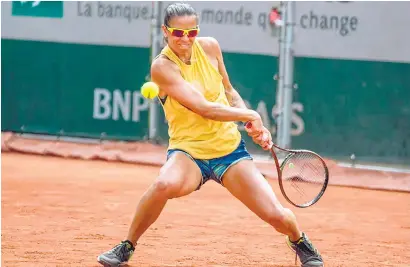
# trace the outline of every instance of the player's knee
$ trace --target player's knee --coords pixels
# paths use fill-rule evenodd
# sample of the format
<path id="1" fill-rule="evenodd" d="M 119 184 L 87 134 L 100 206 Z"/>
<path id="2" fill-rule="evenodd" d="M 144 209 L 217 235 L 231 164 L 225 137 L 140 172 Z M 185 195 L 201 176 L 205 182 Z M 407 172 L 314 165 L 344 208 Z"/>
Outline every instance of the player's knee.
<path id="1" fill-rule="evenodd" d="M 155 193 L 167 198 L 170 199 L 175 197 L 180 187 L 181 186 L 177 183 L 176 183 L 170 179 L 167 179 L 160 176 L 156 180 L 153 185 L 154 191 Z"/>

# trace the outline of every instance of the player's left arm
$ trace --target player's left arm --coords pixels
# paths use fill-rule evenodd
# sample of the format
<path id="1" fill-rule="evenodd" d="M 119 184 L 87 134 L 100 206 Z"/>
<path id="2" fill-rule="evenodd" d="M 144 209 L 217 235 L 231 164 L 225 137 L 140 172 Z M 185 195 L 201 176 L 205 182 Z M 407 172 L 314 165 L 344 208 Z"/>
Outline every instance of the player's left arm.
<path id="1" fill-rule="evenodd" d="M 230 81 L 229 76 L 226 69 L 221 49 L 219 44 L 216 39 L 212 39 L 213 45 L 213 49 L 215 52 L 218 63 L 218 70 L 221 75 L 223 79 L 222 81 L 225 89 L 225 93 L 230 104 L 230 105 L 234 107 L 247 109 L 247 107 L 244 101 L 240 95 L 237 91 L 232 85 Z"/>
<path id="2" fill-rule="evenodd" d="M 221 75 L 223 79 L 222 81 L 225 89 L 225 93 L 230 104 L 230 105 L 234 107 L 248 109 L 244 101 L 240 95 L 237 91 L 232 85 L 229 78 L 224 62 L 223 55 L 219 44 L 217 40 L 213 38 L 210 38 L 210 41 L 212 44 L 213 51 L 215 52 L 218 63 L 218 70 Z M 245 128 L 247 132 L 252 138 L 254 142 L 262 146 L 268 146 L 272 139 L 271 133 L 264 126 L 262 133 L 254 131 L 253 129 L 249 129 Z M 264 132 L 268 137 L 268 138 L 265 142 L 261 139 Z"/>

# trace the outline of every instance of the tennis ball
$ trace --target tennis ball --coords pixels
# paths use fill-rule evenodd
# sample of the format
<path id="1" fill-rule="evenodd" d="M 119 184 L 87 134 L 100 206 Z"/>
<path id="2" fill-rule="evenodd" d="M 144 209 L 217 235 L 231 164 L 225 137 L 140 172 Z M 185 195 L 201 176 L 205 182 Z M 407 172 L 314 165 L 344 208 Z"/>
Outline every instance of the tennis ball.
<path id="1" fill-rule="evenodd" d="M 158 96 L 159 92 L 159 88 L 157 84 L 153 82 L 147 82 L 143 84 L 141 88 L 141 93 L 145 98 L 152 99 Z"/>
<path id="2" fill-rule="evenodd" d="M 294 164 L 293 163 L 289 163 L 289 168 L 294 168 Z"/>

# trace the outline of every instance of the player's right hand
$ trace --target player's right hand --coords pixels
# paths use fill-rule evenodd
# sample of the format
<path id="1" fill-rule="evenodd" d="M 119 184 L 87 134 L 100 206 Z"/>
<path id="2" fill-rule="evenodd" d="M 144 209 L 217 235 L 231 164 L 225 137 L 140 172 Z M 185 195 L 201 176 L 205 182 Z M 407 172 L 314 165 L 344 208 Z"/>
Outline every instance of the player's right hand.
<path id="1" fill-rule="evenodd" d="M 265 127 L 264 127 L 261 119 L 250 121 L 245 125 L 245 129 L 249 136 L 252 137 L 253 142 L 259 145 L 265 150 L 269 150 L 273 143 L 271 134 L 269 130 Z"/>
<path id="2" fill-rule="evenodd" d="M 264 127 L 263 124 L 261 117 L 259 117 L 256 119 L 248 121 L 245 125 L 245 129 L 249 136 L 253 137 L 258 136 L 262 133 Z"/>
<path id="3" fill-rule="evenodd" d="M 259 145 L 265 150 L 269 150 L 271 147 L 273 143 L 272 138 L 272 136 L 269 130 L 265 127 L 263 127 L 263 129 L 261 133 L 259 135 L 252 137 L 252 139 L 255 143 Z"/>

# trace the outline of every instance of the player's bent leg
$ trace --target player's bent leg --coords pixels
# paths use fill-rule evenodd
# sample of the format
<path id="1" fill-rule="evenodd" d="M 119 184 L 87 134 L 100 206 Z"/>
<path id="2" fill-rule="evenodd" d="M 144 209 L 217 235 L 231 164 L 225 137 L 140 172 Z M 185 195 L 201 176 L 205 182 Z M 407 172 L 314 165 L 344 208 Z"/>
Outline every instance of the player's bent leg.
<path id="1" fill-rule="evenodd" d="M 129 240 L 134 244 L 136 243 L 139 238 L 146 230 L 157 218 L 165 205 L 168 199 L 180 197 L 187 195 L 196 190 L 202 181 L 201 171 L 194 161 L 189 158 L 185 153 L 177 151 L 173 154 L 161 169 L 159 175 L 154 182 L 143 195 L 137 207 L 127 238 Z"/>
<path id="2" fill-rule="evenodd" d="M 295 250 L 301 261 L 303 267 L 318 266 L 323 266 L 323 262 L 319 253 L 309 240 L 305 234 L 300 231 L 295 216 L 292 211 L 283 207 L 278 200 L 270 185 L 256 167 L 253 161 L 249 160 L 242 160 L 228 169 L 225 173 L 222 181 L 225 188 L 259 217 L 274 227 L 279 232 L 288 236 L 291 247 Z"/>
<path id="3" fill-rule="evenodd" d="M 127 239 L 108 251 L 98 256 L 98 262 L 105 266 L 118 266 L 127 262 L 131 257 L 134 251 L 136 243 L 140 237 L 148 228 L 152 224 L 157 220 L 168 199 L 176 198 L 187 195 L 196 190 L 201 183 L 202 179 L 201 171 L 194 161 L 190 159 L 188 155 L 179 151 L 174 153 L 167 161 L 165 165 L 161 168 L 159 175 L 156 179 L 143 195 L 137 206 L 128 234 Z"/>
<path id="4" fill-rule="evenodd" d="M 244 204 L 259 217 L 274 227 L 277 231 L 282 233 L 291 237 L 292 240 L 296 240 L 300 238 L 301 234 L 298 228 L 295 217 L 291 211 L 283 208 L 283 207 L 279 202 L 271 187 L 256 167 L 253 161 L 249 160 L 242 160 L 228 169 L 223 177 L 223 185 L 229 192 Z"/>

